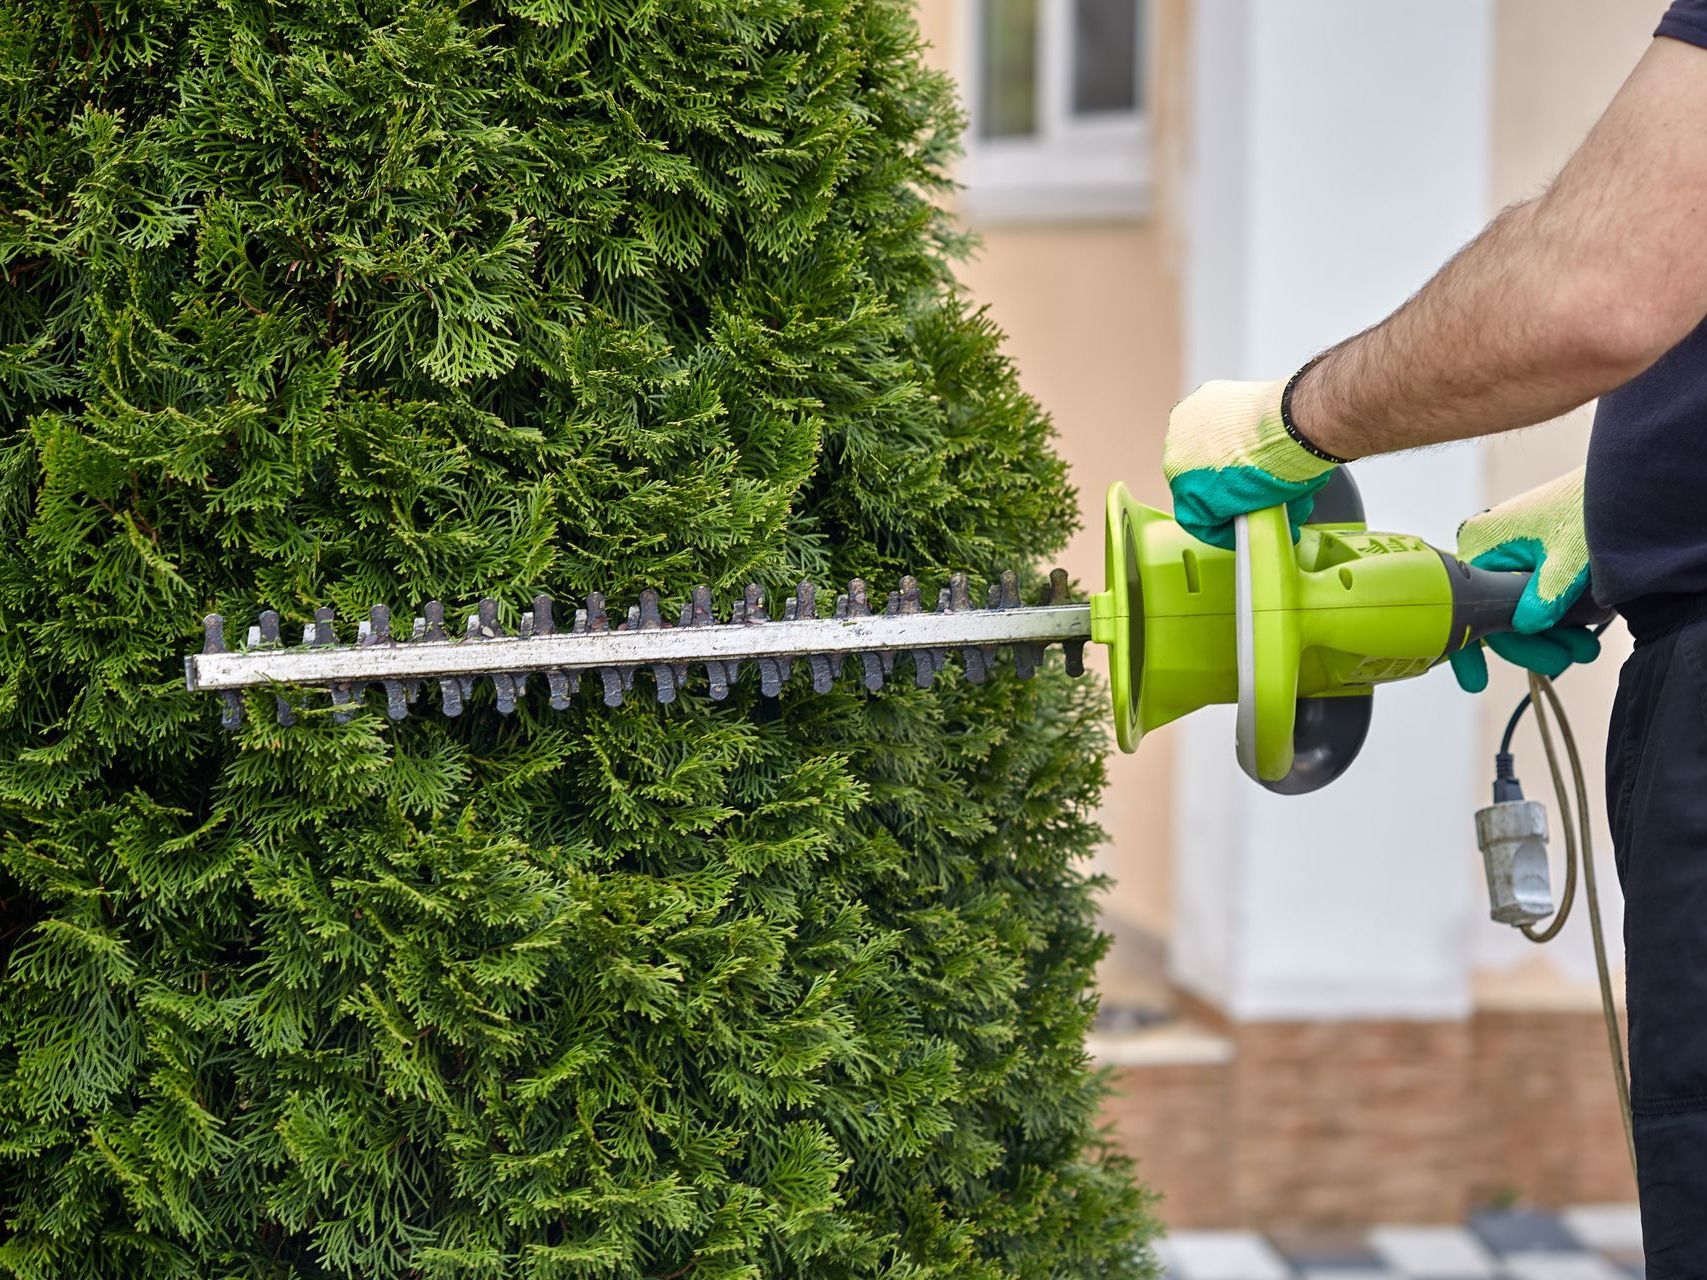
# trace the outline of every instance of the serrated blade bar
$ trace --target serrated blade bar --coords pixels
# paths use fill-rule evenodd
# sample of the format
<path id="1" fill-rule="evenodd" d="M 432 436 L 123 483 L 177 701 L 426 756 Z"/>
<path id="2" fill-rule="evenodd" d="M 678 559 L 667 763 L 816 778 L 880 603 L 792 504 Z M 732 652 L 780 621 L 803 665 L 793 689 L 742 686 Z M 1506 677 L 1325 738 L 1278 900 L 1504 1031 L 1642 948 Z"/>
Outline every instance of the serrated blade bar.
<path id="1" fill-rule="evenodd" d="M 833 662 L 846 655 L 931 654 L 946 650 L 1022 645 L 1034 650 L 1050 643 L 1081 644 L 1090 637 L 1090 605 L 1076 603 L 885 614 L 755 621 L 745 625 L 712 625 L 485 636 L 473 641 L 426 637 L 408 642 L 364 645 L 319 643 L 302 647 L 203 652 L 185 659 L 188 688 L 217 692 L 272 685 L 346 688 L 358 684 L 483 677 L 499 673 L 510 679 L 536 673 L 648 666 L 667 668 L 702 662 L 720 662 L 731 675 L 742 661 L 763 661 L 780 671 L 780 661 L 821 655 Z"/>

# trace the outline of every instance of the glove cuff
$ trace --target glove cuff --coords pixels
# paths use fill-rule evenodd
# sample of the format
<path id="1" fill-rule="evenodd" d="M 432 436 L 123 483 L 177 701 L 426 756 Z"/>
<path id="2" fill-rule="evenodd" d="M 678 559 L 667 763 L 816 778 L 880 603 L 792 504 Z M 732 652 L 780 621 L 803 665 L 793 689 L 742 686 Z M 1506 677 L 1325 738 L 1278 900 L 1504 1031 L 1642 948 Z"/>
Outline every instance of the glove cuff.
<path id="1" fill-rule="evenodd" d="M 1281 396 L 1280 415 L 1283 427 L 1294 443 L 1311 455 L 1318 459 L 1337 466 L 1347 464 L 1350 460 L 1338 457 L 1322 449 L 1303 434 L 1294 421 L 1291 407 L 1294 390 L 1302 377 L 1319 363 L 1324 356 L 1318 355 L 1297 370 L 1286 383 Z"/>

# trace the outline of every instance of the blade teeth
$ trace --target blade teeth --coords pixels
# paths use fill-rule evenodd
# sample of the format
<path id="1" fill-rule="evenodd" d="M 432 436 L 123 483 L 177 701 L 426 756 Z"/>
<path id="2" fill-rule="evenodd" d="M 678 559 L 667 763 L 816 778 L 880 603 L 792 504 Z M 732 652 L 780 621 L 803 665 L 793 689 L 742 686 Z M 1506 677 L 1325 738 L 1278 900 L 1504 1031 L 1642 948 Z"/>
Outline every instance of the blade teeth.
<path id="1" fill-rule="evenodd" d="M 227 731 L 234 731 L 240 727 L 244 712 L 243 698 L 238 690 L 220 691 L 221 709 L 221 727 Z M 203 619 L 204 639 L 202 654 L 219 654 L 227 652 L 224 637 L 224 621 L 220 614 L 209 614 Z"/>
<path id="2" fill-rule="evenodd" d="M 742 600 L 737 602 L 730 624 L 749 625 L 760 625 L 769 621 L 763 599 L 762 590 L 758 584 L 750 583 L 745 586 Z M 759 658 L 754 661 L 760 673 L 761 692 L 765 697 L 776 697 L 780 690 L 779 672 L 770 658 Z M 739 679 L 741 660 L 725 663 L 730 685 Z"/>
<path id="3" fill-rule="evenodd" d="M 971 608 L 970 588 L 968 576 L 965 572 L 957 572 L 951 576 L 949 586 L 946 592 L 946 604 L 938 607 L 947 612 L 956 612 Z"/>
<path id="4" fill-rule="evenodd" d="M 631 621 L 639 630 L 660 630 L 668 626 L 661 615 L 658 592 L 651 588 L 642 589 L 637 614 L 631 610 Z M 651 664 L 651 670 L 654 676 L 656 701 L 661 704 L 669 704 L 676 700 L 678 677 L 678 668 L 668 664 Z"/>
<path id="5" fill-rule="evenodd" d="M 314 611 L 312 624 L 305 630 L 304 644 L 317 647 L 331 647 L 337 644 L 334 622 L 335 614 L 333 608 L 324 606 Z M 336 709 L 333 719 L 336 724 L 347 724 L 353 717 L 355 711 L 348 709 L 355 698 L 352 684 L 347 682 L 333 684 L 330 689 L 331 701 Z"/>
<path id="6" fill-rule="evenodd" d="M 684 622 L 684 625 L 700 626 L 713 624 L 715 620 L 711 608 L 709 587 L 701 584 L 693 590 L 690 602 L 685 608 L 691 611 L 691 621 Z"/>
<path id="7" fill-rule="evenodd" d="M 702 627 L 718 625 L 712 609 L 710 587 L 703 584 L 693 588 L 689 602 L 684 606 L 681 625 L 688 627 Z M 721 660 L 706 660 L 703 664 L 708 680 L 710 697 L 715 701 L 723 701 L 728 697 L 730 684 L 733 674 Z"/>
<path id="8" fill-rule="evenodd" d="M 277 611 L 268 609 L 259 614 L 256 640 L 259 645 L 269 647 L 276 646 L 282 643 L 280 617 Z M 276 723 L 287 727 L 295 723 L 295 715 L 293 710 L 284 698 L 275 696 Z"/>
<path id="9" fill-rule="evenodd" d="M 840 616 L 858 618 L 871 616 L 870 600 L 867 585 L 861 578 L 850 579 L 847 595 L 837 602 L 839 609 L 844 599 L 847 608 Z M 883 660 L 884 655 L 867 651 L 859 653 L 862 667 L 862 683 L 868 692 L 875 693 L 882 689 L 888 666 Z"/>
<path id="10" fill-rule="evenodd" d="M 1067 573 L 1057 566 L 1052 572 L 1040 595 L 1039 604 L 1044 607 L 1066 603 L 1070 597 Z M 1023 653 L 1029 669 L 1020 671 L 1021 678 L 1029 678 L 1044 663 L 1044 646 L 1037 644 L 1015 645 L 1017 670 L 1019 657 Z"/>
<path id="11" fill-rule="evenodd" d="M 901 591 L 887 593 L 885 600 L 884 616 L 898 616 L 901 611 Z M 885 679 L 893 676 L 896 654 L 892 651 L 882 651 L 877 655 Z"/>
<path id="12" fill-rule="evenodd" d="M 1081 677 L 1085 671 L 1083 658 L 1085 645 L 1084 640 L 1070 640 L 1063 643 L 1066 673 L 1071 677 Z"/>
<path id="13" fill-rule="evenodd" d="M 598 668 L 603 684 L 603 702 L 606 707 L 614 708 L 622 705 L 624 696 L 624 682 L 621 673 L 617 667 L 606 666 Z"/>
<path id="14" fill-rule="evenodd" d="M 833 684 L 834 675 L 826 655 L 814 654 L 808 656 L 807 663 L 813 689 L 817 693 L 827 693 Z M 796 588 L 796 617 L 814 619 L 818 617 L 816 585 L 809 581 L 802 581 Z"/>
<path id="15" fill-rule="evenodd" d="M 622 705 L 629 682 L 621 669 L 614 666 L 603 666 L 598 669 L 603 685 L 603 702 L 606 707 L 613 708 Z M 602 632 L 610 630 L 606 601 L 602 592 L 589 592 L 586 613 L 586 629 L 590 632 Z"/>
<path id="16" fill-rule="evenodd" d="M 365 646 L 389 646 L 395 644 L 391 631 L 391 612 L 385 605 L 374 605 L 370 610 L 369 619 L 363 625 L 361 643 Z M 389 719 L 395 722 L 406 718 L 414 687 L 395 680 L 383 680 L 379 682 L 386 699 L 386 712 Z"/>
<path id="17" fill-rule="evenodd" d="M 673 623 L 663 617 L 658 591 L 647 587 L 616 626 L 617 631 L 669 629 L 676 627 L 756 626 L 818 619 L 817 587 L 803 579 L 782 603 L 780 617 L 770 615 L 761 586 L 747 583 L 726 624 L 716 618 L 708 585 L 696 586 Z M 752 658 L 650 663 L 658 704 L 678 701 L 692 665 L 703 665 L 713 701 L 726 700 L 745 660 L 757 664 L 763 696 L 780 697 L 793 671 L 795 656 L 779 654 Z M 462 635 L 453 640 L 445 625 L 443 603 L 431 599 L 413 620 L 410 643 L 477 643 L 509 635 L 500 624 L 498 601 L 487 596 L 465 618 Z M 606 707 L 619 707 L 632 692 L 637 666 L 608 666 L 543 670 L 553 710 L 569 709 L 583 673 L 597 670 Z M 1001 647 L 1013 650 L 1016 675 L 1031 679 L 1043 662 L 1046 645 L 1030 642 L 962 646 L 960 664 L 969 683 L 984 684 Z M 527 693 L 530 672 L 495 672 L 478 677 L 492 680 L 498 712 L 511 715 Z M 831 616 L 842 621 L 870 617 L 873 603 L 865 580 L 855 578 L 834 599 Z M 894 674 L 896 650 L 857 651 L 862 686 L 877 693 Z M 358 625 L 357 644 L 362 647 L 397 645 L 390 609 L 377 604 Z M 829 692 L 843 673 L 847 653 L 816 653 L 803 656 L 814 692 Z M 518 621 L 517 636 L 524 638 L 558 635 L 551 596 L 539 595 Z M 884 596 L 882 613 L 892 617 L 924 612 L 923 592 L 915 575 L 903 575 L 896 590 Z M 402 720 L 421 693 L 422 680 L 374 679 L 384 692 L 388 718 Z M 953 670 L 949 648 L 900 650 L 912 662 L 916 685 L 927 688 L 942 669 Z M 947 615 L 975 608 L 967 573 L 954 573 L 936 594 L 935 613 Z M 609 632 L 612 623 L 604 594 L 590 591 L 585 608 L 576 610 L 571 634 Z M 335 722 L 346 723 L 360 708 L 368 681 L 354 679 L 335 684 L 330 690 Z M 441 709 L 450 718 L 462 715 L 477 681 L 475 677 L 445 677 L 439 680 Z M 334 609 L 322 605 L 302 632 L 303 646 L 337 646 Z M 1005 570 L 989 588 L 987 609 L 1022 608 L 1017 574 Z M 281 625 L 278 611 L 264 610 L 248 633 L 247 648 L 281 644 Z M 1040 606 L 1071 604 L 1068 575 L 1057 567 L 1040 590 Z M 204 618 L 204 653 L 227 653 L 223 618 L 213 613 Z M 242 721 L 243 703 L 238 691 L 222 691 L 222 724 L 233 729 Z M 1062 640 L 1067 673 L 1082 675 L 1085 639 Z M 294 713 L 283 697 L 274 698 L 280 725 L 295 723 Z"/>
<path id="18" fill-rule="evenodd" d="M 917 579 L 911 575 L 904 575 L 900 582 L 900 590 L 889 595 L 886 612 L 892 615 L 915 615 L 922 612 L 922 597 Z M 935 676 L 932 656 L 928 650 L 907 650 L 906 655 L 913 663 L 916 687 L 927 689 Z"/>
<path id="19" fill-rule="evenodd" d="M 796 586 L 793 596 L 784 603 L 784 621 L 795 621 L 814 618 L 816 614 L 816 593 L 814 585 L 802 579 Z M 791 656 L 779 655 L 771 660 L 775 669 L 779 696 L 791 677 L 794 661 Z"/>
<path id="20" fill-rule="evenodd" d="M 821 694 L 829 692 L 832 687 L 837 673 L 833 670 L 828 657 L 822 654 L 813 654 L 808 659 L 814 692 Z"/>
<path id="21" fill-rule="evenodd" d="M 963 571 L 951 575 L 949 585 L 939 602 L 939 612 L 950 613 L 969 611 L 972 607 L 969 577 Z M 961 650 L 965 678 L 974 685 L 981 685 L 987 676 L 986 656 L 983 650 L 975 646 L 968 646 Z"/>
<path id="22" fill-rule="evenodd" d="M 561 711 L 569 708 L 571 695 L 578 689 L 578 681 L 573 682 L 562 670 L 551 670 L 546 673 L 551 707 L 555 710 Z"/>
<path id="23" fill-rule="evenodd" d="M 550 706 L 555 710 L 561 711 L 569 709 L 572 694 L 578 690 L 578 679 L 572 677 L 562 669 L 550 669 L 544 673 L 548 688 Z M 554 603 L 550 596 L 541 594 L 535 597 L 531 617 L 531 635 L 543 637 L 556 634 Z"/>
<path id="24" fill-rule="evenodd" d="M 1051 572 L 1048 585 L 1042 603 L 1047 606 L 1062 605 L 1070 602 L 1069 578 L 1064 568 L 1056 567 Z"/>
<path id="25" fill-rule="evenodd" d="M 624 695 L 632 689 L 633 675 L 633 668 L 613 666 L 608 668 L 601 668 L 601 674 L 608 670 L 614 675 L 618 691 L 614 701 L 611 700 L 611 676 L 605 676 L 605 705 L 612 707 L 621 705 L 624 700 Z M 638 623 L 639 611 L 637 606 L 630 606 L 626 613 L 624 621 L 617 624 L 615 630 L 620 632 L 634 630 Z"/>

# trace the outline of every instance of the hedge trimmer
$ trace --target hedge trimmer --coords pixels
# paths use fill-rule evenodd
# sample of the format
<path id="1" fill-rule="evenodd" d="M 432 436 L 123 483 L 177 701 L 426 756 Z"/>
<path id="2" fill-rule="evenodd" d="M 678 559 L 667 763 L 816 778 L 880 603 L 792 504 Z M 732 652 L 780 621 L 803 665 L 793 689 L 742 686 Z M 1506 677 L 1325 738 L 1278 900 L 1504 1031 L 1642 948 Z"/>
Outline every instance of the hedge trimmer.
<path id="1" fill-rule="evenodd" d="M 429 602 L 403 637 L 386 606 L 374 605 L 353 643 L 338 637 L 331 609 L 317 610 L 295 644 L 286 644 L 277 612 L 263 612 L 241 647 L 229 648 L 220 616 L 206 618 L 204 650 L 186 660 L 188 687 L 220 694 L 227 729 L 242 722 L 245 690 L 316 688 L 328 690 L 337 718 L 361 713 L 371 689 L 381 690 L 387 716 L 402 720 L 435 683 L 442 713 L 460 716 L 480 681 L 490 683 L 497 712 L 510 714 L 538 680 L 556 710 L 570 707 L 583 681 L 596 682 L 605 705 L 616 706 L 647 685 L 657 702 L 671 703 L 702 671 L 710 698 L 722 700 L 750 666 L 766 696 L 782 696 L 798 666 L 813 690 L 824 693 L 850 668 L 867 691 L 880 692 L 902 663 L 925 688 L 958 657 L 967 680 L 983 682 L 1007 651 L 1020 678 L 1034 674 L 1048 645 L 1063 645 L 1068 671 L 1079 675 L 1086 641 L 1108 645 L 1115 726 L 1121 748 L 1134 751 L 1142 734 L 1209 703 L 1237 703 L 1239 760 L 1248 774 L 1273 790 L 1294 794 L 1324 786 L 1351 764 L 1368 730 L 1373 685 L 1420 674 L 1490 632 L 1507 630 L 1528 574 L 1475 569 L 1409 535 L 1368 532 L 1355 486 L 1343 468 L 1318 497 L 1314 518 L 1294 545 L 1281 507 L 1240 518 L 1234 551 L 1199 543 L 1164 513 L 1137 503 L 1121 483 L 1109 490 L 1105 589 L 1087 603 L 1070 600 L 1065 572 L 1054 571 L 1040 603 L 1024 604 L 1013 572 L 1000 574 L 983 604 L 974 603 L 967 575 L 955 574 L 928 609 L 920 585 L 908 576 L 878 604 L 858 579 L 824 611 L 814 585 L 803 581 L 776 611 L 756 585 L 720 619 L 704 586 L 694 590 L 672 623 L 664 617 L 658 593 L 647 589 L 615 624 L 606 600 L 596 592 L 570 614 L 541 595 L 510 634 L 500 624 L 498 603 L 485 599 L 454 634 L 439 603 Z M 276 698 L 281 723 L 295 718 L 290 702 Z"/>
<path id="2" fill-rule="evenodd" d="M 802 582 L 774 618 L 759 588 L 750 586 L 724 622 L 715 617 L 707 588 L 696 589 L 671 626 L 650 589 L 615 628 L 597 593 L 560 630 L 551 599 L 538 597 L 513 636 L 502 631 L 495 601 L 482 601 L 457 638 L 447 631 L 441 606 L 430 602 L 404 642 L 394 636 L 389 611 L 376 605 L 354 644 L 338 644 L 330 610 L 318 610 L 296 647 L 281 644 L 279 615 L 264 612 L 241 650 L 227 650 L 220 617 L 207 617 L 204 653 L 186 659 L 188 687 L 220 693 L 227 729 L 241 723 L 245 690 L 285 685 L 327 688 L 339 718 L 358 714 L 371 687 L 383 689 L 387 715 L 400 720 L 433 681 L 445 715 L 461 715 L 478 680 L 490 681 L 499 713 L 512 713 L 535 676 L 543 677 L 553 708 L 567 709 L 583 677 L 596 673 L 606 706 L 622 703 L 646 668 L 658 702 L 672 702 L 701 667 L 712 699 L 724 699 L 746 665 L 755 666 L 763 694 L 780 697 L 801 662 L 815 691 L 827 691 L 851 659 L 866 690 L 880 692 L 899 659 L 910 660 L 918 686 L 929 686 L 957 652 L 969 681 L 986 680 L 1002 650 L 1011 652 L 1017 675 L 1032 676 L 1049 644 L 1064 646 L 1068 671 L 1079 675 L 1087 639 L 1107 646 L 1114 722 L 1121 749 L 1134 751 L 1143 734 L 1210 703 L 1237 704 L 1235 750 L 1246 774 L 1282 795 L 1312 792 L 1344 774 L 1367 737 L 1374 685 L 1421 674 L 1489 633 L 1507 631 L 1530 574 L 1477 569 L 1411 535 L 1369 532 L 1355 486 L 1343 466 L 1318 496 L 1312 519 L 1294 544 L 1284 507 L 1237 518 L 1233 551 L 1203 545 L 1165 514 L 1139 503 L 1117 482 L 1107 495 L 1106 587 L 1086 604 L 1069 601 L 1065 572 L 1055 570 L 1040 604 L 1021 604 L 1014 573 L 1002 573 L 983 607 L 973 605 L 966 575 L 954 575 L 927 612 L 917 581 L 906 577 L 878 611 L 857 579 L 822 617 L 813 585 Z M 1550 897 L 1545 809 L 1523 797 L 1503 744 L 1493 803 L 1476 814 L 1493 917 L 1542 942 L 1556 935 L 1570 910 L 1578 865 L 1583 867 L 1609 1044 L 1629 1138 L 1628 1090 L 1596 897 L 1585 791 L 1575 743 L 1550 683 L 1532 674 L 1531 689 L 1566 833 L 1567 886 L 1556 912 Z M 1577 788 L 1577 829 L 1541 704 L 1544 695 L 1559 721 Z M 1609 617 L 1586 596 L 1563 621 L 1591 625 Z M 279 697 L 276 714 L 287 723 L 295 712 Z"/>

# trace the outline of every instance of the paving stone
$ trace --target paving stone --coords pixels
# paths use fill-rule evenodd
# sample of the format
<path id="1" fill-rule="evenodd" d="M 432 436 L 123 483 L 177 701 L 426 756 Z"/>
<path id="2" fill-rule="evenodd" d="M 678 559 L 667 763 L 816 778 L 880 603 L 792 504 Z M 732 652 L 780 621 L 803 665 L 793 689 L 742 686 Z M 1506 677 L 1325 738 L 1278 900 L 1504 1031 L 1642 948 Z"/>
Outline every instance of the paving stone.
<path id="1" fill-rule="evenodd" d="M 1507 1255 L 1531 1252 L 1567 1252 L 1579 1249 L 1582 1242 L 1553 1215 L 1527 1209 L 1478 1212 L 1470 1216 L 1469 1227 L 1495 1254 Z"/>
<path id="2" fill-rule="evenodd" d="M 1603 1258 L 1578 1251 L 1564 1252 L 1536 1252 L 1519 1253 L 1508 1257 L 1502 1265 L 1510 1280 L 1626 1280 L 1626 1273 Z"/>
<path id="3" fill-rule="evenodd" d="M 1633 1205 L 1580 1206 L 1558 1215 L 1526 1210 L 1477 1212 L 1465 1227 L 1384 1226 L 1371 1232 L 1300 1229 L 1275 1230 L 1267 1238 L 1250 1231 L 1182 1231 L 1158 1244 L 1157 1252 L 1167 1280 L 1643 1280 L 1639 1219 Z"/>
<path id="4" fill-rule="evenodd" d="M 1610 1262 L 1635 1280 L 1643 1280 L 1646 1272 L 1644 1256 L 1642 1249 L 1612 1248 L 1602 1248 L 1598 1252 Z"/>
<path id="5" fill-rule="evenodd" d="M 1380 1269 L 1382 1260 L 1371 1247 L 1365 1232 L 1295 1229 L 1270 1232 L 1269 1241 L 1292 1266 L 1307 1271 L 1312 1268 L 1355 1269 Z"/>
<path id="6" fill-rule="evenodd" d="M 1157 1244 L 1157 1254 L 1173 1280 L 1292 1280 L 1295 1274 L 1261 1236 L 1253 1232 L 1235 1231 L 1180 1231 L 1172 1234 Z"/>
<path id="7" fill-rule="evenodd" d="M 1564 1224 L 1582 1244 L 1596 1249 L 1641 1250 L 1642 1238 L 1639 1211 L 1634 1204 L 1574 1206 L 1563 1211 L 1560 1216 Z"/>
<path id="8" fill-rule="evenodd" d="M 1495 1261 L 1475 1236 L 1466 1229 L 1453 1227 L 1409 1227 L 1391 1226 L 1378 1228 L 1371 1233 L 1371 1244 L 1386 1264 L 1406 1275 L 1434 1280 L 1491 1280 L 1496 1276 Z"/>

